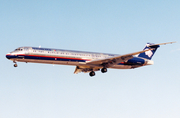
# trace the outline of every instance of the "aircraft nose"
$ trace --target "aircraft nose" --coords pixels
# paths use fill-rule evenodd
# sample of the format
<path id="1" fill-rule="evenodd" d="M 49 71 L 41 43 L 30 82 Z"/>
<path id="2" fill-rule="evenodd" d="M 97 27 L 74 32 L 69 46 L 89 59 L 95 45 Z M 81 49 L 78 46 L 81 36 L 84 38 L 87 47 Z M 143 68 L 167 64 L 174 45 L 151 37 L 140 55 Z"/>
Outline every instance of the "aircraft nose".
<path id="1" fill-rule="evenodd" d="M 6 58 L 9 59 L 11 58 L 9 57 L 11 57 L 9 53 L 7 55 L 6 53 Z"/>

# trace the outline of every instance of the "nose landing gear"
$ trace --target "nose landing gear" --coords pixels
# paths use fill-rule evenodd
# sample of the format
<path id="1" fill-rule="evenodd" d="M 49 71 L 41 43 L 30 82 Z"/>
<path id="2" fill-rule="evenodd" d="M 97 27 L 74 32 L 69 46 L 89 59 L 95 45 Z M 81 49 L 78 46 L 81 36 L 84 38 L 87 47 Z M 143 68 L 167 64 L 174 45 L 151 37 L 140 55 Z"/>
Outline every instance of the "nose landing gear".
<path id="1" fill-rule="evenodd" d="M 14 63 L 14 67 L 17 67 L 18 66 L 16 62 L 14 60 L 15 65 Z"/>
<path id="2" fill-rule="evenodd" d="M 19 66 L 15 63 L 14 66 L 15 67 Z"/>

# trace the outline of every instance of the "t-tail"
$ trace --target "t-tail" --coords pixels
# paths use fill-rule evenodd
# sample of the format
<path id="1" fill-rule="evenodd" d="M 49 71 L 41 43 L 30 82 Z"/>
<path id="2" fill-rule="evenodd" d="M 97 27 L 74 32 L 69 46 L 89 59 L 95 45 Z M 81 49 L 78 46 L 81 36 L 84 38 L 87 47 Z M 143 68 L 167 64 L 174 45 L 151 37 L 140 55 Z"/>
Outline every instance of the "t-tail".
<path id="1" fill-rule="evenodd" d="M 144 49 L 142 50 L 152 49 L 150 50 L 139 54 L 138 57 L 141 57 L 146 59 L 151 60 L 156 51 L 160 46 L 161 45 L 163 45 L 175 43 L 176 42 L 170 42 L 166 43 L 162 43 L 158 44 L 151 43 L 147 43 Z"/>
<path id="2" fill-rule="evenodd" d="M 153 49 L 139 54 L 138 57 L 140 57 L 151 60 L 151 59 L 155 53 L 157 49 L 157 48 L 161 47 L 159 45 L 155 45 L 152 43 L 147 43 L 144 49 L 142 50 Z M 151 47 L 151 45 L 152 45 L 152 46 Z"/>

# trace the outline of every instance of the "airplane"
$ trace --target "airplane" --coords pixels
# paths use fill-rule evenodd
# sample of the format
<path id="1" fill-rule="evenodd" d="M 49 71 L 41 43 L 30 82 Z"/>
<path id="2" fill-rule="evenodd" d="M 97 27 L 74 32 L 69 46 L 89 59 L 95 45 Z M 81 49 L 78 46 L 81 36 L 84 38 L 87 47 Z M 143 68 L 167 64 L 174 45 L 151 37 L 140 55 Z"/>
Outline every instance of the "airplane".
<path id="1" fill-rule="evenodd" d="M 152 43 L 147 43 L 144 49 L 141 51 L 136 52 L 128 54 L 121 55 L 117 54 L 99 53 L 95 52 L 75 51 L 71 50 L 55 49 L 48 48 L 34 47 L 20 47 L 11 52 L 7 54 L 6 53 L 6 58 L 13 61 L 15 63 L 13 67 L 17 67 L 17 62 L 36 63 L 54 64 L 65 65 L 69 65 L 76 66 L 74 73 L 75 74 L 82 72 L 87 73 L 91 76 L 95 76 L 95 71 L 99 71 L 100 69 L 102 73 L 103 73 L 107 72 L 107 68 L 118 69 L 132 69 L 148 65 L 152 65 L 155 63 L 151 60 L 158 47 L 159 49 L 160 45 L 162 45 L 171 44 L 176 42 L 169 42 L 165 43 L 156 44 Z"/>

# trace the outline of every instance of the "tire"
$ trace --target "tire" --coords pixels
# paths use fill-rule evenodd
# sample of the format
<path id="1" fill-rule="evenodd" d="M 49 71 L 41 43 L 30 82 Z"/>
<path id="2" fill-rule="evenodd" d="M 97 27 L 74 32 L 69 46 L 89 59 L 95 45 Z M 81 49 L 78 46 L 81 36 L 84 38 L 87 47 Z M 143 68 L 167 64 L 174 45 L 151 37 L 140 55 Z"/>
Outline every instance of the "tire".
<path id="1" fill-rule="evenodd" d="M 17 64 L 14 64 L 14 67 L 17 67 Z"/>
<path id="2" fill-rule="evenodd" d="M 93 76 L 95 76 L 95 72 L 93 71 L 92 71 L 88 74 L 92 77 Z"/>
<path id="3" fill-rule="evenodd" d="M 107 72 L 107 68 L 102 68 L 101 71 L 103 73 Z"/>

